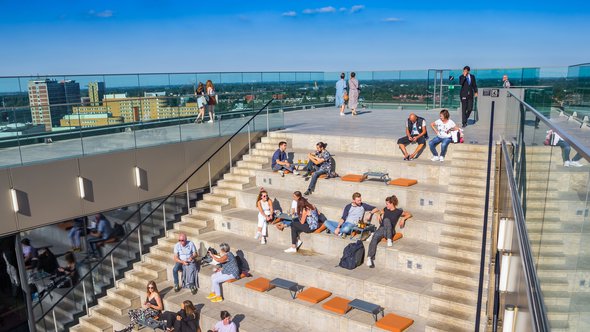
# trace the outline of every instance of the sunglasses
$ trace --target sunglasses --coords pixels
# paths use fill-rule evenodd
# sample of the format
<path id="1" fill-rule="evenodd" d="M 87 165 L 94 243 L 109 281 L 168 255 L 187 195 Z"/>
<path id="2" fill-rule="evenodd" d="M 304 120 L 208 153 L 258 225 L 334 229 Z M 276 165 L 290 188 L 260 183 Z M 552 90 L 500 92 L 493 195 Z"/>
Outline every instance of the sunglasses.
<path id="1" fill-rule="evenodd" d="M 154 289 L 154 287 L 152 286 L 148 286 L 148 289 Z"/>
<path id="2" fill-rule="evenodd" d="M 186 242 L 186 239 L 180 239 L 177 241 L 182 242 Z"/>
<path id="3" fill-rule="evenodd" d="M 263 195 L 260 197 L 265 198 L 267 197 L 267 195 Z"/>

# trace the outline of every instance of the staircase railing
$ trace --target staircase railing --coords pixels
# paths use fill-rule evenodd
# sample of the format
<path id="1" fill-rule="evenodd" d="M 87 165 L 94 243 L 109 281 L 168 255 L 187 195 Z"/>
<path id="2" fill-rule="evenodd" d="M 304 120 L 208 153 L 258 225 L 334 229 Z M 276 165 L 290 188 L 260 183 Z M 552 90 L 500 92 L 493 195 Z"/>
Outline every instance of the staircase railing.
<path id="1" fill-rule="evenodd" d="M 262 112 L 266 110 L 266 115 L 267 133 L 270 129 L 269 119 L 270 115 L 268 108 L 270 104 L 275 100 L 272 98 L 257 111 L 236 131 L 227 139 L 204 161 L 195 169 L 163 199 L 159 202 L 157 206 L 141 219 L 138 224 L 129 231 L 104 255 L 79 279 L 79 284 L 81 284 L 83 289 L 84 305 L 86 314 L 90 316 L 90 312 L 87 300 L 86 284 L 85 282 L 89 281 L 94 284 L 92 273 L 101 267 L 108 257 L 110 257 L 110 264 L 113 270 L 112 277 L 113 277 L 112 284 L 116 285 L 115 265 L 113 255 L 131 235 L 137 232 L 139 241 L 138 246 L 141 260 L 143 250 L 142 241 L 141 226 L 145 224 L 150 218 L 154 212 L 159 210 L 167 200 L 176 194 L 179 189 L 186 185 L 187 203 L 187 208 L 190 213 L 188 182 L 194 175 L 206 166 L 208 167 L 209 181 L 209 187 L 212 187 L 210 164 L 211 160 L 225 147 L 229 145 L 230 149 L 230 166 L 232 162 L 231 149 L 231 141 L 247 127 L 248 129 L 248 147 L 251 143 L 250 130 L 250 125 Z M 49 314 L 51 314 L 56 331 L 57 331 L 57 323 L 55 309 L 75 288 L 73 285 L 35 321 L 36 324 L 40 323 Z M 126 222 L 130 220 L 140 213 L 142 207 L 149 203 L 145 203 L 130 215 L 126 218 Z"/>

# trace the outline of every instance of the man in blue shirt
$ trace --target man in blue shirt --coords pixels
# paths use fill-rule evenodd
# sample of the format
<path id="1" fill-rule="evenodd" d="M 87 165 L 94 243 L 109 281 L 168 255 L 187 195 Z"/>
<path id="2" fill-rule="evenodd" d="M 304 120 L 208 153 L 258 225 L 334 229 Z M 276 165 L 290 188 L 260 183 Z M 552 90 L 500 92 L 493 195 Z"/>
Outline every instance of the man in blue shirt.
<path id="1" fill-rule="evenodd" d="M 113 232 L 111 225 L 104 215 L 99 213 L 95 215 L 96 225 L 96 231 L 92 232 L 88 237 L 89 256 L 97 258 L 101 256 L 100 248 L 96 247 L 101 244 L 110 238 Z"/>
<path id="2" fill-rule="evenodd" d="M 282 177 L 284 174 L 284 170 L 287 170 L 291 172 L 295 175 L 299 175 L 298 171 L 294 169 L 293 165 L 288 161 L 286 150 L 287 144 L 285 141 L 281 141 L 278 146 L 280 147 L 273 153 L 272 159 L 272 167 L 273 171 L 278 171 Z"/>
<path id="3" fill-rule="evenodd" d="M 341 235 L 350 234 L 354 226 L 361 220 L 363 220 L 365 212 L 369 211 L 373 214 L 380 212 L 376 207 L 362 202 L 361 193 L 355 192 L 352 197 L 352 202 L 345 206 L 341 219 L 338 222 L 329 220 L 325 222 L 325 226 L 330 230 L 330 232 L 336 235 Z"/>

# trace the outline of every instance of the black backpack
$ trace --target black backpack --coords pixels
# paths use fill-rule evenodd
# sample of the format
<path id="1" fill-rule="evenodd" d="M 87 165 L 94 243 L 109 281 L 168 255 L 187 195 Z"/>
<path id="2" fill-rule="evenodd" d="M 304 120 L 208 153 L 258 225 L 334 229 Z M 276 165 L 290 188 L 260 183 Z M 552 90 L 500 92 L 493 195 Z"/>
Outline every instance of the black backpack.
<path id="1" fill-rule="evenodd" d="M 365 252 L 364 246 L 362 241 L 358 240 L 357 239 L 356 243 L 351 243 L 346 246 L 343 251 L 343 255 L 338 266 L 351 270 L 357 267 L 363 263 Z"/>
<path id="2" fill-rule="evenodd" d="M 124 226 L 118 223 L 115 223 L 113 230 L 112 236 L 117 238 L 121 238 L 125 236 L 125 231 Z"/>

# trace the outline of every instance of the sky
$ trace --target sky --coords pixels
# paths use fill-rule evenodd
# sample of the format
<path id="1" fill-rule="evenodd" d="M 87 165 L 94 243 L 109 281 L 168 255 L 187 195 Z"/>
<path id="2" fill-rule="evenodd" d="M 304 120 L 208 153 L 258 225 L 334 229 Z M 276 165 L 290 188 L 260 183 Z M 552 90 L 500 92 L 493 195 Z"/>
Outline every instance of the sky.
<path id="1" fill-rule="evenodd" d="M 413 1 L 403 0 L 366 1 L 280 0 L 248 1 L 118 0 L 84 0 L 26 1 L 0 0 L 0 76 L 23 75 L 237 71 L 351 71 L 459 68 L 467 64 L 474 68 L 553 67 L 590 62 L 590 1 Z"/>

